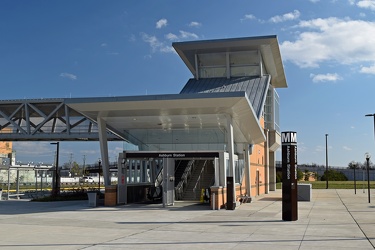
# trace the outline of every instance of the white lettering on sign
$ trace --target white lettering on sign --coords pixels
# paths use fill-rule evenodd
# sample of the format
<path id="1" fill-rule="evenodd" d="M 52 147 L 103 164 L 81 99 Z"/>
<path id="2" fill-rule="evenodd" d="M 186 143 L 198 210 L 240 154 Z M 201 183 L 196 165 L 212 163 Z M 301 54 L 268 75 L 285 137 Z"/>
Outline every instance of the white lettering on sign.
<path id="1" fill-rule="evenodd" d="M 281 137 L 282 143 L 297 143 L 297 133 L 295 132 L 282 132 L 282 133 Z"/>
<path id="2" fill-rule="evenodd" d="M 159 157 L 162 158 L 167 158 L 172 157 L 172 154 L 159 154 Z"/>
<path id="3" fill-rule="evenodd" d="M 174 154 L 168 153 L 170 154 L 165 153 L 161 154 L 161 153 L 157 156 L 160 158 L 181 158 L 185 157 L 185 154 L 183 153 L 172 153 Z"/>
<path id="4" fill-rule="evenodd" d="M 185 157 L 185 154 L 179 154 L 175 153 L 174 152 L 173 157 L 177 158 L 178 157 Z"/>

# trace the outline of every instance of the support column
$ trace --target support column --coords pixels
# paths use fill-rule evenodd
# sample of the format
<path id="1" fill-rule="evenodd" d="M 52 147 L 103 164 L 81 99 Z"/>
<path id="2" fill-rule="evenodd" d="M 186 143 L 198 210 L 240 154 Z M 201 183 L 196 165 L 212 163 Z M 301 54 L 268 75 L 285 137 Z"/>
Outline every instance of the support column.
<path id="1" fill-rule="evenodd" d="M 265 194 L 269 194 L 270 179 L 269 172 L 269 130 L 267 129 L 265 129 L 266 140 L 264 148 L 265 152 Z"/>
<path id="2" fill-rule="evenodd" d="M 251 176 L 250 167 L 251 169 L 250 160 L 250 152 L 249 147 L 251 146 L 246 144 L 244 147 L 245 147 L 245 172 L 246 188 L 246 192 L 247 196 L 251 197 L 251 181 L 250 174 Z"/>
<path id="3" fill-rule="evenodd" d="M 269 190 L 272 191 L 276 191 L 276 167 L 275 152 L 270 152 L 269 155 L 269 174 L 270 186 Z"/>
<path id="4" fill-rule="evenodd" d="M 214 165 L 215 177 L 215 181 L 214 186 L 219 186 L 220 180 L 220 175 L 219 164 L 219 160 L 218 158 L 214 158 Z"/>
<path id="5" fill-rule="evenodd" d="M 234 210 L 236 206 L 236 187 L 235 183 L 234 152 L 233 130 L 232 118 L 230 115 L 226 115 L 227 121 L 227 144 L 228 148 L 227 149 L 229 156 L 229 175 L 227 178 L 227 209 L 230 210 Z"/>
<path id="6" fill-rule="evenodd" d="M 125 154 L 124 153 L 120 153 L 118 159 L 118 184 L 117 191 L 118 189 L 117 202 L 119 204 L 127 204 L 127 196 L 128 198 L 127 189 L 127 170 Z"/>
<path id="7" fill-rule="evenodd" d="M 163 207 L 174 205 L 174 178 L 175 160 L 170 158 L 163 158 Z"/>
<path id="8" fill-rule="evenodd" d="M 97 117 L 98 130 L 99 134 L 99 138 L 101 155 L 101 162 L 103 171 L 104 183 L 105 186 L 109 186 L 111 183 L 109 171 L 108 146 L 107 137 L 106 123 L 105 120 L 100 117 Z"/>

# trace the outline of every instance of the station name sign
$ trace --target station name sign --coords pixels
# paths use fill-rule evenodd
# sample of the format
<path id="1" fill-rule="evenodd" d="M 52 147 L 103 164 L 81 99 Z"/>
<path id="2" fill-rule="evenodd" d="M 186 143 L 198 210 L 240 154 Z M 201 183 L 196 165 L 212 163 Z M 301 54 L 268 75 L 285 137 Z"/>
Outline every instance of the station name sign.
<path id="1" fill-rule="evenodd" d="M 288 221 L 294 221 L 298 219 L 297 188 L 297 133 L 289 131 L 287 132 L 282 132 L 281 136 L 282 152 L 282 214 L 283 220 Z"/>
<path id="2" fill-rule="evenodd" d="M 219 152 L 125 152 L 125 158 L 218 158 L 219 156 Z"/>

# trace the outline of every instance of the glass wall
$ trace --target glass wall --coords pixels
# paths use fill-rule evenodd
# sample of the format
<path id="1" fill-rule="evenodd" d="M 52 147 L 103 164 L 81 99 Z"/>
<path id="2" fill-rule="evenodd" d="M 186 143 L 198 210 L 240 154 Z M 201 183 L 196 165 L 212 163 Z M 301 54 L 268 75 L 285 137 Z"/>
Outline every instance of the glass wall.
<path id="1" fill-rule="evenodd" d="M 260 65 L 261 58 L 258 51 L 241 51 L 237 52 L 216 53 L 202 54 L 197 54 L 198 66 L 199 78 L 229 77 L 254 76 L 260 76 L 261 72 Z M 226 73 L 229 72 L 229 75 Z"/>
<path id="2" fill-rule="evenodd" d="M 227 142 L 226 132 L 225 128 L 219 128 L 203 129 L 197 128 L 195 129 L 145 129 L 145 130 L 137 129 L 125 131 L 127 135 L 126 139 L 139 147 L 139 150 L 146 151 L 155 151 L 172 150 L 181 151 L 185 150 L 189 151 L 200 150 L 225 150 L 225 146 Z"/>
<path id="3" fill-rule="evenodd" d="M 279 97 L 275 89 L 271 86 L 270 87 L 268 91 L 266 100 L 264 108 L 264 112 L 265 126 L 267 129 L 274 130 L 280 132 L 279 121 Z"/>

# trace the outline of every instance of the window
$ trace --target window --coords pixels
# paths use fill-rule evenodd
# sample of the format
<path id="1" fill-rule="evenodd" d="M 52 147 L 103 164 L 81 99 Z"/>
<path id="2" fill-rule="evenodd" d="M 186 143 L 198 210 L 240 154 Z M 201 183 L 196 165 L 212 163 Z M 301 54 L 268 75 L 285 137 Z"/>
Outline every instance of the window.
<path id="1" fill-rule="evenodd" d="M 199 54 L 197 56 L 197 66 L 200 79 L 201 78 L 228 77 L 227 72 L 230 72 L 230 77 L 251 76 L 259 76 L 261 73 L 261 59 L 260 55 L 258 51 L 241 51 L 237 52 L 231 52 Z"/>

